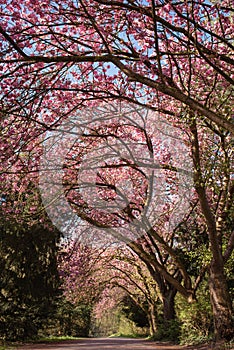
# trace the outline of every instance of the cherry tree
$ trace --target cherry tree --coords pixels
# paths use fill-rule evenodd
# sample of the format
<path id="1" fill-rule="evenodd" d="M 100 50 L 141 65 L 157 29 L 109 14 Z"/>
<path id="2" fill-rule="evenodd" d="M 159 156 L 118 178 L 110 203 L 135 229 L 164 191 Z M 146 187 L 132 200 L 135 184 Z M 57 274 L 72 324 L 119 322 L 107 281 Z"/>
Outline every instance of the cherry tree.
<path id="1" fill-rule="evenodd" d="M 116 248 L 112 247 L 109 249 L 105 250 L 102 260 L 103 266 L 106 272 L 103 278 L 107 280 L 107 289 L 111 291 L 114 287 L 114 296 L 119 289 L 124 291 L 124 296 L 126 295 L 130 297 L 139 308 L 143 310 L 147 316 L 150 327 L 150 334 L 152 335 L 157 332 L 158 320 L 158 313 L 157 304 L 159 300 L 163 301 L 160 291 L 156 283 L 150 274 L 146 266 L 132 250 L 122 247 Z M 118 302 L 121 303 L 121 297 Z"/>
<path id="2" fill-rule="evenodd" d="M 89 120 L 76 142 L 72 142 L 72 146 L 61 163 L 64 169 L 62 180 L 66 198 L 81 219 L 95 227 L 98 237 L 100 229 L 104 234 L 126 242 L 146 265 L 151 275 L 159 287 L 164 304 L 165 320 L 173 317 L 174 298 L 177 290 L 190 301 L 195 300 L 196 291 L 206 270 L 210 275 L 210 288 L 214 312 L 216 316 L 216 324 L 219 328 L 224 316 L 220 316 L 216 293 L 218 289 L 217 284 L 221 277 L 216 280 L 216 273 L 222 275 L 222 289 L 219 293 L 220 301 L 226 302 L 227 314 L 231 313 L 231 305 L 227 289 L 225 289 L 225 276 L 221 268 L 230 256 L 232 249 L 232 234 L 229 216 L 233 209 L 232 158 L 233 157 L 231 140 L 228 134 L 215 134 L 201 124 L 197 135 L 195 124 L 188 127 L 184 124 L 181 131 L 177 126 L 174 135 L 167 122 L 164 131 L 162 122 L 154 129 L 151 117 L 156 115 L 149 113 L 144 115 L 143 110 L 137 118 L 138 109 L 133 109 L 132 117 L 124 108 L 120 117 L 113 109 L 102 107 L 96 108 L 98 118 L 91 119 L 88 110 L 86 116 Z M 200 240 L 199 235 L 208 236 L 211 245 L 210 249 L 212 258 L 210 262 L 203 262 L 200 266 L 200 271 L 194 280 L 183 258 L 186 247 L 178 245 L 177 226 L 190 216 L 191 204 L 196 208 L 197 202 L 199 215 L 196 242 Z M 187 151 L 191 150 L 195 170 L 194 174 L 184 168 L 192 166 L 184 157 L 183 169 L 180 164 Z M 56 185 L 58 178 L 51 182 L 51 176 L 47 175 L 46 190 L 50 184 L 51 201 L 57 191 Z M 173 153 L 173 147 L 180 154 L 179 160 Z M 223 245 L 216 246 L 216 241 L 223 239 Z M 190 187 L 193 176 L 195 191 Z M 219 167 L 225 170 L 225 176 L 221 175 Z M 105 118 L 100 118 L 101 112 L 105 111 Z M 227 234 L 221 233 L 218 223 Z M 216 191 L 209 188 L 212 183 Z M 174 141 L 169 145 L 170 137 Z M 151 128 L 146 128 L 148 122 Z M 163 131 L 163 138 L 159 135 Z M 52 138 L 52 145 L 56 140 Z M 54 153 L 58 159 L 58 152 Z M 131 183 L 126 186 L 130 178 Z M 180 131 L 183 139 L 179 137 Z"/>
<path id="3" fill-rule="evenodd" d="M 148 107 L 160 114 L 185 120 L 190 130 L 193 160 L 195 172 L 195 186 L 210 243 L 212 261 L 210 266 L 211 290 L 217 336 L 230 338 L 231 328 L 231 309 L 223 269 L 225 261 L 230 257 L 234 240 L 228 221 L 232 214 L 233 187 L 232 183 L 231 156 L 229 149 L 231 144 L 230 136 L 234 131 L 232 115 L 233 93 L 233 22 L 231 1 L 226 0 L 219 3 L 199 0 L 187 2 L 167 1 L 105 1 L 99 0 L 72 2 L 68 1 L 64 2 L 45 0 L 37 6 L 34 0 L 25 0 L 20 3 L 14 0 L 0 1 L 1 31 L 2 36 L 0 65 L 1 69 L 1 120 L 4 126 L 4 139 L 0 146 L 2 151 L 13 153 L 15 159 L 22 161 L 24 157 L 19 157 L 19 148 L 30 144 L 30 156 L 34 140 L 38 141 L 38 136 L 47 130 L 52 130 L 68 117 L 77 117 L 77 111 L 83 106 L 95 107 L 95 99 L 120 99 Z M 168 281 L 175 283 L 178 290 L 187 297 L 193 295 L 190 280 L 173 250 L 152 230 L 151 232 L 173 259 L 183 276 L 184 284 L 180 284 L 167 273 L 162 264 L 156 266 Z M 226 177 L 220 176 L 216 169 L 208 173 L 216 192 L 211 192 L 205 167 L 209 163 L 205 158 L 208 150 L 202 142 L 204 130 L 207 134 L 208 144 L 213 146 L 216 164 L 223 161 Z M 140 250 L 138 252 L 150 266 L 149 256 Z M 13 158 L 6 153 L 6 161 L 12 166 Z M 219 204 L 217 208 L 211 198 L 216 198 Z M 2 173 L 6 170 L 7 163 L 3 164 Z M 37 165 L 35 158 L 25 157 L 31 160 Z M 108 215 L 108 220 L 112 220 L 113 216 Z M 125 222 L 128 217 L 125 212 L 124 216 Z M 133 209 L 139 212 L 139 206 Z M 137 251 L 138 246 L 131 246 Z"/>
<path id="4" fill-rule="evenodd" d="M 190 202 L 192 194 L 192 172 L 187 170 L 191 164 L 189 149 L 182 138 L 187 139 L 184 131 L 173 127 L 166 121 L 158 118 L 155 127 L 151 120 L 156 117 L 153 113 L 143 108 L 137 109 L 133 106 L 103 105 L 95 108 L 95 112 L 86 110 L 85 117 L 81 118 L 78 122 L 71 120 L 67 129 L 69 137 L 64 136 L 65 128 L 61 126 L 61 131 L 52 136 L 47 140 L 48 144 L 45 152 L 41 178 L 41 186 L 45 206 L 49 205 L 50 217 L 59 229 L 67 233 L 70 224 L 72 233 L 82 235 L 81 229 L 82 221 L 96 228 L 92 228 L 92 233 L 96 232 L 95 240 L 91 239 L 88 243 L 98 242 L 126 242 L 138 255 L 147 266 L 152 277 L 159 286 L 163 301 L 165 321 L 175 318 L 174 299 L 178 289 L 188 300 L 193 299 L 198 285 L 193 289 L 191 280 L 184 265 L 174 249 L 175 244 L 173 230 L 184 217 L 186 210 L 190 210 Z M 187 281 L 186 287 L 181 283 L 181 279 Z M 87 230 L 83 235 L 83 239 L 87 239 Z M 78 220 L 73 211 L 78 215 Z M 176 153 L 180 150 L 180 156 Z M 61 143 L 61 132 L 63 136 Z"/>
<path id="5" fill-rule="evenodd" d="M 93 247 L 85 245 L 81 242 L 70 238 L 71 239 L 62 239 L 60 243 L 60 247 L 57 261 L 63 295 L 58 310 L 57 318 L 59 322 L 59 330 L 63 335 L 85 336 L 89 335 L 94 307 L 102 297 L 102 293 L 105 288 L 102 277 L 103 273 L 102 264 L 100 256 L 104 249 L 97 249 Z"/>
<path id="6" fill-rule="evenodd" d="M 195 187 L 202 213 L 205 221 L 207 234 L 209 239 L 212 256 L 209 266 L 209 288 L 214 317 L 215 328 L 217 333 L 218 328 L 222 329 L 222 325 L 226 323 L 228 325 L 228 319 L 231 320 L 232 307 L 231 300 L 227 289 L 227 284 L 225 280 L 224 265 L 231 256 L 233 251 L 234 243 L 233 218 L 233 197 L 234 193 L 233 172 L 233 145 L 229 136 L 225 133 L 216 134 L 204 133 L 204 129 L 197 126 L 195 121 L 191 126 L 191 135 L 192 151 L 194 167 L 194 179 Z M 219 335 L 227 334 L 231 338 L 233 332 L 230 327 L 229 331 L 221 330 Z M 227 311 L 221 314 L 219 312 L 221 305 Z"/>
<path id="7" fill-rule="evenodd" d="M 1 82 L 3 107 L 6 112 L 29 119 L 38 118 L 46 127 L 50 127 L 62 117 L 73 112 L 83 104 L 96 98 L 122 98 L 146 105 L 167 114 L 179 114 L 191 108 L 197 117 L 205 118 L 206 122 L 226 129 L 233 133 L 234 129 L 230 111 L 227 107 L 232 97 L 233 73 L 233 47 L 232 38 L 233 26 L 231 1 L 226 0 L 221 3 L 194 1 L 179 3 L 175 1 L 106 1 L 98 0 L 61 3 L 57 1 L 44 0 L 38 7 L 34 1 L 24 1 L 20 3 L 14 0 L 1 2 L 1 32 L 3 40 L 1 44 L 1 61 L 2 73 Z"/>
<path id="8" fill-rule="evenodd" d="M 118 307 L 127 294 L 147 315 L 150 326 L 150 331 L 152 335 L 156 333 L 157 329 L 157 303 L 159 298 L 162 300 L 159 290 L 156 283 L 151 276 L 147 268 L 138 257 L 138 256 L 124 246 L 118 247 L 113 245 L 96 248 L 89 246 L 84 246 L 78 241 L 69 241 L 69 243 L 62 245 L 59 256 L 59 269 L 63 284 L 64 295 L 66 299 L 76 305 L 83 302 L 93 308 L 94 317 L 101 319 L 106 310 L 112 309 Z"/>
<path id="9" fill-rule="evenodd" d="M 69 240 L 71 241 L 61 243 L 58 259 L 58 266 L 59 272 L 63 285 L 64 295 L 68 301 L 74 304 L 87 304 L 92 306 L 99 297 L 101 288 L 99 278 L 97 277 L 100 272 L 100 268 L 98 267 L 100 258 L 101 250 L 100 252 L 90 247 L 82 245 L 79 241 Z"/>

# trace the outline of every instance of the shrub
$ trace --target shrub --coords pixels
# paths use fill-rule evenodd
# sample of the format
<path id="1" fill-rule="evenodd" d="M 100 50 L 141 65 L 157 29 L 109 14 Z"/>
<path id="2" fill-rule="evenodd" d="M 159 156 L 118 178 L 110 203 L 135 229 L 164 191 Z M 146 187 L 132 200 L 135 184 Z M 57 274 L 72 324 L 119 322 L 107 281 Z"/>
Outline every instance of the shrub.
<path id="1" fill-rule="evenodd" d="M 207 287 L 207 283 L 204 281 L 199 290 L 197 294 L 197 302 L 190 304 L 183 298 L 179 295 L 177 295 L 176 302 L 177 311 L 178 317 L 181 323 L 180 343 L 185 344 L 196 344 L 204 342 L 208 340 L 212 336 L 213 330 L 213 325 L 212 314 L 209 296 L 209 292 Z"/>

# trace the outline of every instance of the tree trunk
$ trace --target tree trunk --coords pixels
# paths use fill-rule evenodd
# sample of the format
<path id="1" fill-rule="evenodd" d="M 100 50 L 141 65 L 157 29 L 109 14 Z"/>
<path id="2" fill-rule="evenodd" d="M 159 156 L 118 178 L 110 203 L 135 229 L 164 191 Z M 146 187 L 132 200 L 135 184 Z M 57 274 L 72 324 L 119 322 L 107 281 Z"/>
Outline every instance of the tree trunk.
<path id="1" fill-rule="evenodd" d="M 175 288 L 173 288 L 166 292 L 162 295 L 163 299 L 163 313 L 164 323 L 167 324 L 168 322 L 169 321 L 174 320 L 176 315 L 175 312 L 175 298 L 176 292 L 177 292 Z"/>
<path id="2" fill-rule="evenodd" d="M 214 322 L 215 336 L 216 340 L 220 340 L 222 339 L 227 340 L 231 340 L 234 336 L 234 330 L 233 313 L 231 299 L 228 290 L 227 283 L 224 272 L 223 268 L 218 267 L 213 261 L 210 268 L 209 285 L 211 303 L 213 311 Z"/>
<path id="3" fill-rule="evenodd" d="M 154 304 L 150 304 L 149 307 L 148 317 L 150 328 L 150 334 L 152 337 L 155 333 L 156 335 L 157 329 L 156 312 L 155 306 Z"/>
<path id="4" fill-rule="evenodd" d="M 198 138 L 198 134 L 195 117 L 191 125 L 192 143 L 192 152 L 194 168 L 194 183 L 204 217 L 206 221 L 208 236 L 209 236 L 210 248 L 213 258 L 210 266 L 209 285 L 211 303 L 213 311 L 215 335 L 217 340 L 223 339 L 226 340 L 230 340 L 233 336 L 233 330 L 234 328 L 232 316 L 232 307 L 230 297 L 224 272 L 224 261 L 222 253 L 222 226 L 219 220 L 223 215 L 226 207 L 222 201 L 219 204 L 220 213 L 217 217 L 218 210 L 215 215 L 213 209 L 211 206 L 206 193 L 205 180 L 203 177 L 200 156 L 200 146 Z M 224 188 L 226 187 L 223 183 Z"/>

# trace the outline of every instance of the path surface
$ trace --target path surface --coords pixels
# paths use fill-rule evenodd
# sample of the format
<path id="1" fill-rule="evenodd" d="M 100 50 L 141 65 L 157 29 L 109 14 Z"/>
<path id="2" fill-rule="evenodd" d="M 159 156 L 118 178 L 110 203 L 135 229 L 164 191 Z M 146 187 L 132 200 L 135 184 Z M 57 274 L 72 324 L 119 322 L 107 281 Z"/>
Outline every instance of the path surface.
<path id="1" fill-rule="evenodd" d="M 92 339 L 84 339 L 80 340 L 68 341 L 58 343 L 54 343 L 29 344 L 24 345 L 17 348 L 19 350 L 198 350 L 196 349 L 202 350 L 211 349 L 211 347 L 204 346 L 202 347 L 194 347 L 174 345 L 167 343 L 150 342 L 150 341 L 139 339 L 117 338 L 96 338 Z"/>

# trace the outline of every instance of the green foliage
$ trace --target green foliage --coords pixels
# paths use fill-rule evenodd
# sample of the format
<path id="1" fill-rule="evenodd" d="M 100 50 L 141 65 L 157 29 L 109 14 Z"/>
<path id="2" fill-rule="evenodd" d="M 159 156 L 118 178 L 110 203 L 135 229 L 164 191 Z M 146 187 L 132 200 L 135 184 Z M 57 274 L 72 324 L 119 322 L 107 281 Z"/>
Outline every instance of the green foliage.
<path id="1" fill-rule="evenodd" d="M 95 315 L 93 318 L 91 324 L 91 333 L 90 331 L 91 336 L 97 337 L 104 336 L 110 336 L 114 334 L 119 334 L 119 329 L 121 314 L 119 308 L 110 308 L 103 311 L 101 317 L 96 318 Z"/>
<path id="2" fill-rule="evenodd" d="M 166 324 L 162 321 L 163 322 L 159 322 L 157 332 L 151 338 L 152 340 L 159 341 L 170 341 L 177 342 L 179 338 L 180 334 L 180 324 L 179 320 L 175 319 L 173 320 L 168 320 Z"/>
<path id="3" fill-rule="evenodd" d="M 131 297 L 130 295 L 126 295 L 123 299 L 121 303 L 122 308 L 121 309 L 122 312 L 126 317 L 127 318 L 135 323 L 137 327 L 149 327 L 149 323 L 148 320 L 147 315 L 144 309 L 137 304 Z"/>
<path id="4" fill-rule="evenodd" d="M 190 218 L 189 222 L 182 222 L 178 227 L 176 231 L 176 236 L 178 248 L 176 250 L 178 256 L 187 268 L 187 270 L 191 276 L 198 276 L 200 272 L 201 267 L 210 263 L 212 256 L 209 247 L 208 236 L 206 231 L 203 227 L 199 227 L 198 223 L 195 221 L 200 219 L 194 214 Z"/>
<path id="5" fill-rule="evenodd" d="M 56 263 L 56 249 L 57 232 L 44 229 L 42 226 L 35 225 L 30 227 L 26 225 L 22 226 L 14 222 L 6 222 L 2 219 L 0 222 L 0 338 L 8 340 L 21 340 L 30 339 L 37 336 L 38 331 L 47 320 L 50 314 L 53 314 L 55 310 L 55 301 L 59 294 L 59 280 Z"/>
<path id="6" fill-rule="evenodd" d="M 82 304 L 74 304 L 68 301 L 64 298 L 61 298 L 57 307 L 57 309 L 53 316 L 49 321 L 46 327 L 40 331 L 42 335 L 52 337 L 56 336 L 73 337 L 85 337 L 89 336 L 90 329 L 91 323 L 91 313 L 92 309 L 90 305 Z"/>
<path id="7" fill-rule="evenodd" d="M 212 314 L 209 296 L 209 293 L 206 280 L 204 281 L 199 290 L 197 294 L 197 302 L 189 304 L 184 298 L 177 294 L 176 303 L 178 317 L 181 323 L 181 327 L 180 342 L 183 344 L 188 344 L 201 343 L 208 340 L 212 332 L 212 324 L 213 326 Z"/>
<path id="8" fill-rule="evenodd" d="M 234 301 L 234 262 L 234 252 L 232 252 L 232 254 L 227 262 L 225 266 L 225 273 L 227 278 L 227 282 L 231 299 L 232 300 Z"/>
<path id="9" fill-rule="evenodd" d="M 62 311 L 60 315 L 64 318 L 60 318 L 60 322 L 62 329 L 62 334 L 65 335 L 77 337 L 81 336 L 86 338 L 89 334 L 91 318 L 91 309 L 89 305 L 82 304 L 74 305 L 68 302 L 66 304 L 66 308 L 60 309 Z"/>
<path id="10" fill-rule="evenodd" d="M 147 336 L 148 332 L 148 328 L 146 327 L 140 327 L 136 325 L 136 323 L 131 320 L 127 318 L 122 314 L 120 314 L 119 324 L 118 329 L 117 335 L 123 337 L 128 337 L 132 338 L 143 337 Z"/>
<path id="11" fill-rule="evenodd" d="M 131 337 L 135 338 L 140 337 L 144 337 L 148 335 L 148 327 L 138 327 L 133 321 L 129 319 L 123 314 L 121 305 L 112 308 L 104 311 L 101 318 L 92 318 L 92 325 L 90 335 L 97 337 L 104 336 L 127 337 Z"/>
<path id="12" fill-rule="evenodd" d="M 133 338 L 131 339 L 146 338 L 147 336 L 147 334 L 143 333 L 142 334 L 136 333 L 129 333 L 129 334 L 125 332 L 123 333 L 119 332 L 115 334 L 111 334 L 113 335 L 109 336 L 109 338 L 117 338 L 115 337 L 122 338 Z"/>

